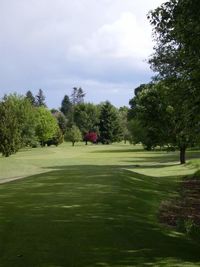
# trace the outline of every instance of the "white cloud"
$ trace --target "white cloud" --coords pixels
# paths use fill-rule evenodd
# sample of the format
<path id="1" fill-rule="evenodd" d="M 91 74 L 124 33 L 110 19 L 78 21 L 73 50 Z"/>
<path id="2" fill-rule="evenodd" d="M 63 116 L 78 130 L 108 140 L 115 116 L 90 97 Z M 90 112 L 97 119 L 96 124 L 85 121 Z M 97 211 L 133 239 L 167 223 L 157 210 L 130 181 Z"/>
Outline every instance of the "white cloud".
<path id="1" fill-rule="evenodd" d="M 80 56 L 87 56 L 96 55 L 97 57 L 101 57 L 128 58 L 139 58 L 140 60 L 147 57 L 151 51 L 152 48 L 151 43 L 150 33 L 142 28 L 142 25 L 139 25 L 134 14 L 127 12 L 121 14 L 120 18 L 113 22 L 109 24 L 105 24 L 98 29 L 92 36 L 85 41 L 85 43 L 76 45 L 71 48 L 71 52 L 75 55 Z"/>

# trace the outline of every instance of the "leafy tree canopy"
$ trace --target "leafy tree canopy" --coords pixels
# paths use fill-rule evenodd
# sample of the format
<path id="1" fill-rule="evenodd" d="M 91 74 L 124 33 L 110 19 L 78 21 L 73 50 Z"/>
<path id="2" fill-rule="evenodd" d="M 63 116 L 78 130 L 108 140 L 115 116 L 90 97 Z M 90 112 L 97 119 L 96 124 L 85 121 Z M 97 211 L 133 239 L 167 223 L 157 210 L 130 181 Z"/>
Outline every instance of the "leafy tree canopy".
<path id="1" fill-rule="evenodd" d="M 93 104 L 89 103 L 81 103 L 81 104 L 74 106 L 74 123 L 77 125 L 81 132 L 83 136 L 88 132 L 90 131 L 94 131 L 98 125 L 99 121 L 99 110 L 97 106 Z"/>
<path id="2" fill-rule="evenodd" d="M 67 141 L 71 141 L 73 146 L 74 146 L 75 142 L 78 142 L 82 140 L 82 136 L 81 132 L 77 126 L 74 125 L 66 132 L 65 136 L 65 140 Z"/>
<path id="3" fill-rule="evenodd" d="M 36 113 L 36 120 L 37 118 L 36 125 L 36 134 L 41 144 L 42 145 L 43 145 L 50 139 L 51 139 L 57 134 L 58 130 L 58 125 L 56 119 L 51 113 L 49 110 L 42 106 L 42 107 L 37 108 Z"/>

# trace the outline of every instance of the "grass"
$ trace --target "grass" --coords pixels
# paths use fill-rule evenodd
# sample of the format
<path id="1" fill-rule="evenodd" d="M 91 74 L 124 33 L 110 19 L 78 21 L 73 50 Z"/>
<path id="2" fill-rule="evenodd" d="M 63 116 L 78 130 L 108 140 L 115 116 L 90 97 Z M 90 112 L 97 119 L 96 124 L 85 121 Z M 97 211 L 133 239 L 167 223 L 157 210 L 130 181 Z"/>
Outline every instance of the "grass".
<path id="1" fill-rule="evenodd" d="M 157 219 L 157 213 L 160 202 L 175 194 L 178 182 L 182 176 L 194 173 L 198 166 L 200 153 L 196 151 L 188 152 L 192 160 L 183 167 L 178 164 L 178 154 L 174 152 L 167 153 L 158 151 L 154 152 L 145 152 L 139 147 L 121 144 L 109 146 L 87 146 L 81 145 L 72 147 L 66 143 L 59 147 L 41 148 L 22 151 L 8 159 L 0 158 L 0 181 L 4 182 L 12 178 L 21 177 L 25 178 L 0 185 L 0 266 L 5 267 L 65 267 L 104 266 L 108 267 L 131 266 L 200 266 L 200 245 L 189 239 L 184 235 L 160 225 Z"/>

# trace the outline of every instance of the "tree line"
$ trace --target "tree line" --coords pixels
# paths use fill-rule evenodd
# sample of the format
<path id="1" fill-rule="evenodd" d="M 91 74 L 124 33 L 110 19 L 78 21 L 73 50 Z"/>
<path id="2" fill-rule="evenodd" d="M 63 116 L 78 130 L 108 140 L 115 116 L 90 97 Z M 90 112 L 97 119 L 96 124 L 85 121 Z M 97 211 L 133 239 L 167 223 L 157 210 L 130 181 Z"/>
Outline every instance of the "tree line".
<path id="1" fill-rule="evenodd" d="M 59 109 L 48 109 L 43 91 L 40 89 L 35 97 L 30 90 L 24 95 L 19 95 L 15 94 L 5 95 L 0 102 L 0 151 L 2 155 L 7 157 L 16 152 L 23 147 L 31 147 L 57 145 L 61 144 L 64 141 L 71 141 L 73 146 L 77 141 L 85 141 L 86 145 L 89 142 L 95 143 L 100 142 L 103 144 L 109 144 L 113 142 L 118 142 L 124 140 L 128 140 L 127 118 L 128 108 L 124 107 L 118 109 L 109 102 L 107 101 L 97 105 L 84 102 L 85 92 L 80 88 L 74 87 L 70 96 L 66 95 L 64 96 Z"/>

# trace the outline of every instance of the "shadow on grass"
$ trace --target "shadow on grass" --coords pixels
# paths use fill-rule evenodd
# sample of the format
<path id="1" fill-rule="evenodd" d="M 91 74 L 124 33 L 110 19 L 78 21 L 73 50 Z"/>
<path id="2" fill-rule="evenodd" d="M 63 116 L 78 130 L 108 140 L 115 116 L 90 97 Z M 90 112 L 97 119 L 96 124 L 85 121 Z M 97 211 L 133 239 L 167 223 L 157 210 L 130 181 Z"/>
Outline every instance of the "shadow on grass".
<path id="1" fill-rule="evenodd" d="M 136 152 L 134 153 L 141 152 L 147 152 L 148 154 L 148 151 L 144 151 L 144 150 L 143 148 L 139 149 L 130 148 L 128 149 L 113 149 L 97 150 L 89 152 L 91 153 L 104 153 L 102 154 L 111 153 L 125 153 Z"/>
<path id="2" fill-rule="evenodd" d="M 141 149 L 137 149 L 131 148 L 127 149 L 117 149 L 99 150 L 92 151 L 89 153 L 104 153 L 102 154 L 111 153 L 112 154 L 117 153 L 135 153 L 136 155 L 132 155 L 137 157 L 137 153 L 138 153 L 139 158 L 141 153 L 145 155 L 145 154 L 148 155 L 147 157 L 141 157 L 145 160 L 152 161 L 157 158 L 165 160 L 171 160 L 179 161 L 179 151 L 170 152 L 157 150 L 148 151 L 144 150 L 141 146 Z M 186 153 L 186 159 L 191 159 L 200 158 L 200 151 L 195 151 L 195 152 L 191 150 L 187 150 Z M 151 155 L 151 154 L 154 156 L 148 156 Z"/>
<path id="3" fill-rule="evenodd" d="M 126 163 L 131 163 L 136 166 L 134 167 L 143 168 L 158 168 L 174 166 L 180 165 L 179 159 L 179 155 L 158 155 L 160 156 L 146 157 L 138 157 L 136 156 L 132 158 L 128 157 L 124 157 L 124 158 L 125 159 L 120 161 Z M 192 164 L 188 161 L 194 159 L 198 159 L 200 155 L 198 154 L 195 155 L 191 154 L 192 155 L 188 155 L 186 163 L 188 167 L 188 163 L 190 165 Z M 146 164 L 143 163 L 148 163 Z"/>
<path id="4" fill-rule="evenodd" d="M 127 162 L 131 163 L 135 163 L 126 167 L 129 168 L 135 168 L 139 169 L 142 168 L 140 169 L 146 168 L 150 169 L 170 167 L 176 166 L 181 164 L 178 163 L 174 163 L 170 164 L 166 162 L 166 164 L 161 164 L 164 162 L 157 162 L 154 164 L 142 164 L 140 165 L 140 163 L 145 162 L 147 161 L 136 161 L 136 163 L 133 159 L 132 161 L 130 160 L 123 160 L 125 161 L 120 161 L 122 162 L 129 163 Z M 138 162 L 139 164 L 137 164 Z"/>
<path id="5" fill-rule="evenodd" d="M 0 245 L 0 265 L 5 267 L 50 266 L 110 266 L 183 266 L 186 262 L 200 264 L 199 245 L 194 243 L 183 236 L 158 224 L 157 219 L 157 211 L 161 200 L 167 198 L 173 191 L 175 187 L 172 183 L 172 177 L 166 177 L 161 180 L 124 169 L 131 166 L 117 166 L 78 165 L 74 166 L 64 166 L 50 167 L 52 171 L 0 186 L 0 234 L 1 238 Z"/>

